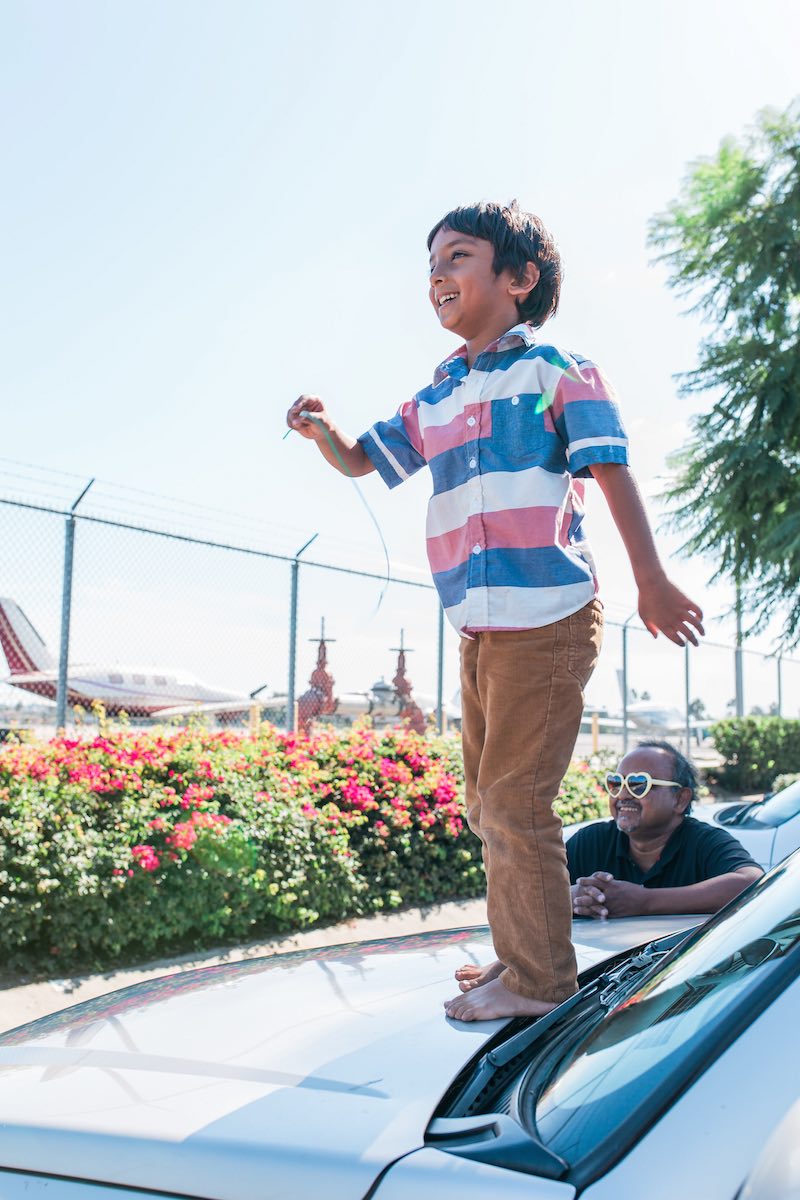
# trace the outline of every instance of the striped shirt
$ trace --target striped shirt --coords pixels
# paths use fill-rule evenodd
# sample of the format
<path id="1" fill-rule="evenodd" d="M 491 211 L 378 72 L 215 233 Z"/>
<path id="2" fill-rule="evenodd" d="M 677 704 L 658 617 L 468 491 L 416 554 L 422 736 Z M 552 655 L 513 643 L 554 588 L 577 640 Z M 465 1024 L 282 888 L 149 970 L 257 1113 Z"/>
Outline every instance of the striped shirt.
<path id="1" fill-rule="evenodd" d="M 432 385 L 422 390 L 390 420 L 378 422 L 358 440 L 388 486 L 396 486 L 427 463 L 434 479 L 427 520 L 427 550 L 434 581 L 449 621 L 463 634 L 487 630 L 537 628 L 576 612 L 597 595 L 597 577 L 584 529 L 583 482 L 593 463 L 627 463 L 627 441 L 611 386 L 596 366 L 584 358 L 535 341 L 533 327 L 522 322 L 484 350 L 469 369 L 464 346 L 437 369 Z"/>

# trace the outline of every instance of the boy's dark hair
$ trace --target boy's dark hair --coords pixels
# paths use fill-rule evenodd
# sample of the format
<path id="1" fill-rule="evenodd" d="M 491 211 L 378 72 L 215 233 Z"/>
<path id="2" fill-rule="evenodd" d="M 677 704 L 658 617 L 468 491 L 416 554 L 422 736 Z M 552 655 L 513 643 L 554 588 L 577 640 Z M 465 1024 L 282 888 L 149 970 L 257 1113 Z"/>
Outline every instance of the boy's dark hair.
<path id="1" fill-rule="evenodd" d="M 690 789 L 692 794 L 689 803 L 684 811 L 684 815 L 689 813 L 694 802 L 699 784 L 698 775 L 696 769 L 689 759 L 685 756 L 672 744 L 664 740 L 646 740 L 638 743 L 636 749 L 653 748 L 663 750 L 670 754 L 673 760 L 672 773 L 672 779 L 682 787 Z"/>
<path id="2" fill-rule="evenodd" d="M 562 272 L 560 256 L 553 237 L 538 217 L 521 209 L 514 199 L 508 206 L 486 201 L 453 209 L 435 225 L 428 237 L 428 250 L 437 233 L 444 228 L 488 241 L 494 248 L 493 268 L 496 274 L 509 267 L 518 279 L 528 262 L 534 262 L 540 273 L 539 281 L 525 298 L 516 302 L 520 318 L 538 328 L 558 310 Z"/>

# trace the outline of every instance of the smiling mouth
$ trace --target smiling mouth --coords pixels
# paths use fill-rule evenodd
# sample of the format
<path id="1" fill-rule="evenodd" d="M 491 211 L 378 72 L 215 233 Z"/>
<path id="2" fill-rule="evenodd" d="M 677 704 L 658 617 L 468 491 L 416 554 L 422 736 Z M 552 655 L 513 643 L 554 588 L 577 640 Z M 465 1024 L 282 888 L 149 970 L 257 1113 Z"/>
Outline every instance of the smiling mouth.
<path id="1" fill-rule="evenodd" d="M 448 303 L 456 299 L 458 295 L 457 293 L 447 293 L 437 299 L 439 310 Z"/>
<path id="2" fill-rule="evenodd" d="M 617 802 L 616 809 L 618 815 L 631 814 L 638 814 L 640 810 L 639 805 L 628 801 Z"/>

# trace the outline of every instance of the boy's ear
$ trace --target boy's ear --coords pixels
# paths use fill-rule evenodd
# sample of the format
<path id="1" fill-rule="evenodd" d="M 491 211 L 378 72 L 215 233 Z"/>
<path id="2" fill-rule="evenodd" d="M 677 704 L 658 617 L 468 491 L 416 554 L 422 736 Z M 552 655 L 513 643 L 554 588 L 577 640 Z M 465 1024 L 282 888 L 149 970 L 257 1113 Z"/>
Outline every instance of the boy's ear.
<path id="1" fill-rule="evenodd" d="M 535 287 L 538 283 L 540 276 L 539 268 L 534 262 L 528 261 L 522 271 L 512 278 L 509 287 L 509 294 L 516 298 L 525 298 Z"/>

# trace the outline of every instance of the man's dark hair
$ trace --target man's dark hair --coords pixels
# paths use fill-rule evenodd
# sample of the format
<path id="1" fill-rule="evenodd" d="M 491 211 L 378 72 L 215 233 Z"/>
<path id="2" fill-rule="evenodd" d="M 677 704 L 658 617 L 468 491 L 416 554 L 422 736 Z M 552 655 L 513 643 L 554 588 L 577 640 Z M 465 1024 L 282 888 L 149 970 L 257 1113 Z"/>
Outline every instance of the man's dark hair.
<path id="1" fill-rule="evenodd" d="M 516 280 L 520 278 L 528 262 L 534 262 L 540 273 L 539 281 L 525 298 L 516 302 L 520 318 L 536 327 L 542 326 L 548 318 L 556 313 L 559 301 L 562 273 L 561 259 L 553 237 L 538 217 L 521 209 L 515 199 L 507 206 L 485 201 L 453 209 L 435 225 L 428 237 L 428 250 L 437 233 L 444 228 L 488 241 L 494 248 L 493 268 L 496 275 L 510 267 Z"/>
<path id="2" fill-rule="evenodd" d="M 648 740 L 639 742 L 636 748 L 641 749 L 653 748 L 665 751 L 671 756 L 673 761 L 672 772 L 672 779 L 682 787 L 691 789 L 691 800 L 684 811 L 684 815 L 688 814 L 696 797 L 699 782 L 696 769 L 690 760 L 684 755 L 672 744 L 664 740 Z"/>

